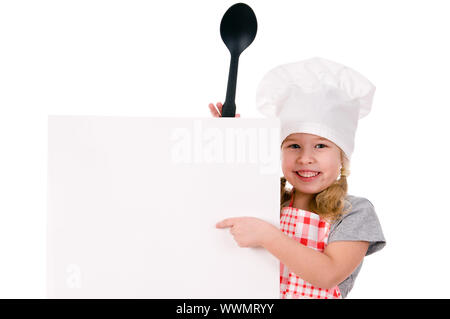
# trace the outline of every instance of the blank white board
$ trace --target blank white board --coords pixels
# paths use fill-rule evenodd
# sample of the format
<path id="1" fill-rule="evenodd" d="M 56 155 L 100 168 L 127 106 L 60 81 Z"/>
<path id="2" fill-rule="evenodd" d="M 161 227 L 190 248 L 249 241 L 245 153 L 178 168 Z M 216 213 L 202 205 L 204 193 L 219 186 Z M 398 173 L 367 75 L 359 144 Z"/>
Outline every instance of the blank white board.
<path id="1" fill-rule="evenodd" d="M 279 182 L 280 172 L 279 119 L 110 117 L 94 116 L 48 116 L 48 211 L 47 290 L 49 298 L 279 298 L 279 260 L 262 248 L 243 248 L 238 246 L 227 229 L 216 229 L 215 224 L 224 218 L 239 216 L 254 216 L 279 226 Z"/>

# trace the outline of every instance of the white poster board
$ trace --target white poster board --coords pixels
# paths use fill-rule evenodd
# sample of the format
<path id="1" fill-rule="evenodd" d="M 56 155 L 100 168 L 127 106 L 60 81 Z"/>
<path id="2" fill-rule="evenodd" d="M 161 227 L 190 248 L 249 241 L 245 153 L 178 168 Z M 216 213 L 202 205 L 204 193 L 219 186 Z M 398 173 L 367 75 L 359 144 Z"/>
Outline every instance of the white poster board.
<path id="1" fill-rule="evenodd" d="M 238 246 L 227 229 L 216 229 L 215 224 L 226 217 L 254 216 L 279 226 L 279 182 L 280 174 L 279 119 L 110 117 L 92 116 L 48 116 L 48 236 L 47 281 L 49 298 L 279 298 L 279 261 L 263 248 L 243 248 Z"/>

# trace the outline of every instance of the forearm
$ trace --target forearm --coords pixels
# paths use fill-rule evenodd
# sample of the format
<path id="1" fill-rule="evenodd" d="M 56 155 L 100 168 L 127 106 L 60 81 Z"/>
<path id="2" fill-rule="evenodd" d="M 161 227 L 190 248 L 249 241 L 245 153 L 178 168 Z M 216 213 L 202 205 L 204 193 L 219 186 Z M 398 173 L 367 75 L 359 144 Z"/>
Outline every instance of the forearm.
<path id="1" fill-rule="evenodd" d="M 331 288 L 332 259 L 324 253 L 315 250 L 311 248 L 307 247 L 291 238 L 278 229 L 277 228 L 263 245 L 263 247 L 282 262 L 289 270 L 314 286 L 325 289 Z"/>

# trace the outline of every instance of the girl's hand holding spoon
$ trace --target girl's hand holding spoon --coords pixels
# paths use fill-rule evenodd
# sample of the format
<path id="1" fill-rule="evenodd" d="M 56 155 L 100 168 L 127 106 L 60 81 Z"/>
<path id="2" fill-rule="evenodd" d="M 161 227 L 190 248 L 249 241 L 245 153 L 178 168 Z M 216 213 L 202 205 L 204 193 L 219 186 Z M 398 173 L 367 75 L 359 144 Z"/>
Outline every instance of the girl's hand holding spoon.
<path id="1" fill-rule="evenodd" d="M 213 103 L 210 103 L 209 106 L 211 114 L 215 117 L 222 117 L 222 110 L 223 104 L 220 102 L 218 102 L 216 103 L 217 109 L 215 107 Z M 236 113 L 235 116 L 237 118 L 241 117 L 240 116 L 240 114 Z"/>

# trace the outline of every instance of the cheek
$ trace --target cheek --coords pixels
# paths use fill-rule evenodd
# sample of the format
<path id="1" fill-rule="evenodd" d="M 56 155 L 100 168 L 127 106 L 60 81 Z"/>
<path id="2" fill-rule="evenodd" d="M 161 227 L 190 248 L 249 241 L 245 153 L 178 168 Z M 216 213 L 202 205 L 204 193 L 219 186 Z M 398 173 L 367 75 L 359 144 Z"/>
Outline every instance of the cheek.
<path id="1" fill-rule="evenodd" d="M 294 165 L 295 165 L 294 161 L 290 158 L 288 156 L 282 155 L 281 160 L 281 164 L 283 172 L 284 173 L 286 173 L 291 171 L 294 169 Z"/>
<path id="2" fill-rule="evenodd" d="M 328 170 L 334 171 L 336 169 L 340 167 L 340 154 L 334 150 L 331 149 L 326 151 L 321 152 L 320 156 L 317 157 L 317 161 L 320 162 L 320 165 Z"/>
<path id="3" fill-rule="evenodd" d="M 337 178 L 339 174 L 340 170 L 340 165 L 335 163 L 328 163 L 328 164 L 323 166 L 324 168 L 324 174 L 327 179 L 333 179 L 333 180 Z"/>

